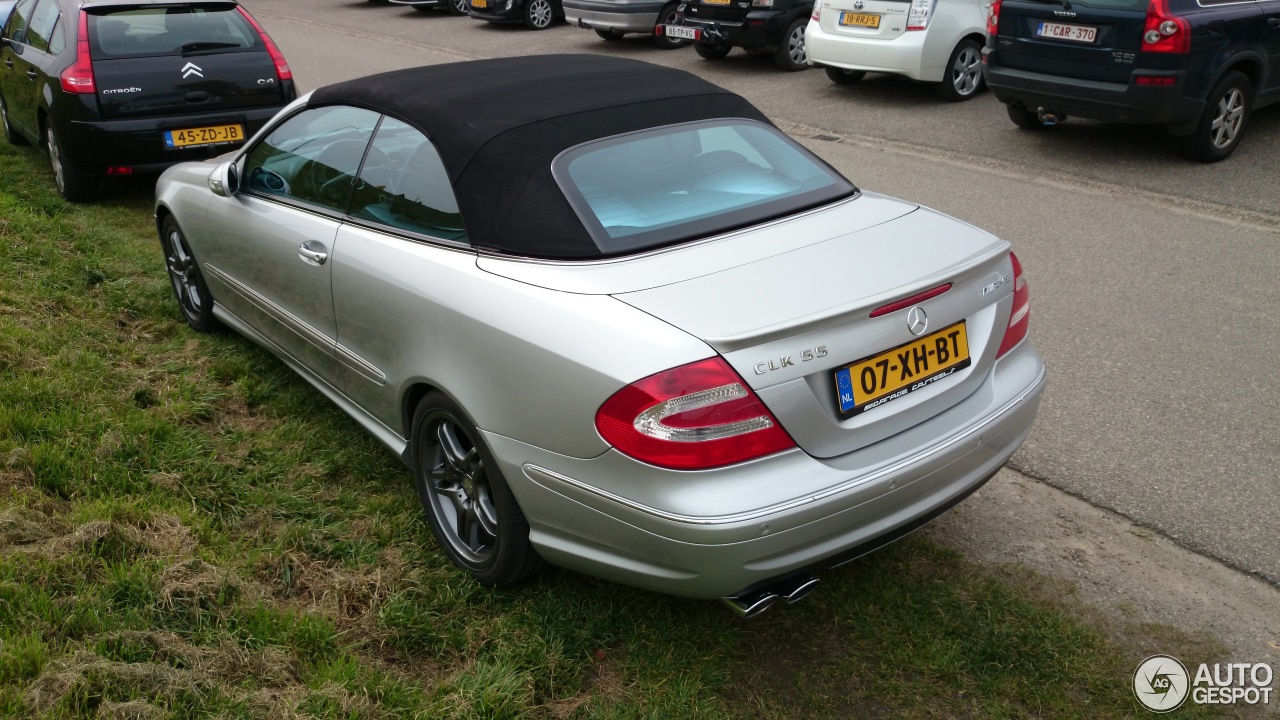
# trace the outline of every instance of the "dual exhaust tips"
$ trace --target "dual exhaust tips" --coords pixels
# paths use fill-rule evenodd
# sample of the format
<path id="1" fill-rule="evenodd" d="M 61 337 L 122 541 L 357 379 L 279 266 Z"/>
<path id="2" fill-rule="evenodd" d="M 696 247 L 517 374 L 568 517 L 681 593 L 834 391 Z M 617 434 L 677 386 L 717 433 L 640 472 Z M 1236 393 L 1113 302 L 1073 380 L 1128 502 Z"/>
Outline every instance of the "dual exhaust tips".
<path id="1" fill-rule="evenodd" d="M 723 602 L 741 618 L 752 618 L 762 613 L 780 600 L 784 600 L 788 603 L 795 603 L 810 594 L 820 582 L 818 578 L 806 573 L 780 579 L 760 588 L 721 598 Z"/>

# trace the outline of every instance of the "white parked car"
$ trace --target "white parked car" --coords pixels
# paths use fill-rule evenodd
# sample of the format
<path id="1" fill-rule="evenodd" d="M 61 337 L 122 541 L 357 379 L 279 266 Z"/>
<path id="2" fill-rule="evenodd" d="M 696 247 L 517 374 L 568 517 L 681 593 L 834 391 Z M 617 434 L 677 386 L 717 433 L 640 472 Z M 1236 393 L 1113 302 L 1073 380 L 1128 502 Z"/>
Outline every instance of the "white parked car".
<path id="1" fill-rule="evenodd" d="M 915 80 L 936 83 L 939 95 L 947 101 L 963 101 L 975 96 L 983 87 L 981 52 L 984 42 L 986 0 L 818 0 L 806 31 L 806 44 L 809 65 L 824 66 L 833 83 L 848 84 L 859 82 L 868 71 L 895 74 Z"/>

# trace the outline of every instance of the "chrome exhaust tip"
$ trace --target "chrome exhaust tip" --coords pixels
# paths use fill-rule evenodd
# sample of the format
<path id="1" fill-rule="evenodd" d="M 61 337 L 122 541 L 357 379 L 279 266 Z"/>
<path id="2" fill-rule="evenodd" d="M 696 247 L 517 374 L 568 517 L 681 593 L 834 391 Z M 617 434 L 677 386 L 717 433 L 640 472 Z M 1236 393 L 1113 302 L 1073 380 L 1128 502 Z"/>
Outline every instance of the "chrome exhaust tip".
<path id="1" fill-rule="evenodd" d="M 746 619 L 759 615 L 780 600 L 784 600 L 788 603 L 795 603 L 810 594 L 821 581 L 817 578 L 806 573 L 784 578 L 760 589 L 721 598 L 723 602 L 742 618 Z"/>

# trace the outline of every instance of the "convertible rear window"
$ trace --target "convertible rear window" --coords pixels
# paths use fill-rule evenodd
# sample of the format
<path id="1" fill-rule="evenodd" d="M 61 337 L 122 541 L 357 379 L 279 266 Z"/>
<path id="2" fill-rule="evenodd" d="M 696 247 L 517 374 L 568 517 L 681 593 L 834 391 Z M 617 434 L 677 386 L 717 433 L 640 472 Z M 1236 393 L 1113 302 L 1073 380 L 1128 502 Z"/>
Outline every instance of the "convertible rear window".
<path id="1" fill-rule="evenodd" d="M 750 120 L 729 119 L 680 124 L 617 136 L 580 145 L 561 154 L 551 165 L 556 181 L 603 254 L 616 255 L 723 232 L 811 208 L 852 194 L 857 189 L 840 175 L 774 127 Z"/>

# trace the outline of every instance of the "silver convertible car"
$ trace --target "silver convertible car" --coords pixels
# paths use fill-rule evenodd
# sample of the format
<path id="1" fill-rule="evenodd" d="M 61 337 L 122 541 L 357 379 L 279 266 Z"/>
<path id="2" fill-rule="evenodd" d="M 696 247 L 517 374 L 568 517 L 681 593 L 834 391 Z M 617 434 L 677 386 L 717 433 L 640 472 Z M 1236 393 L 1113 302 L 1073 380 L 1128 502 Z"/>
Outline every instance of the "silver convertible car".
<path id="1" fill-rule="evenodd" d="M 156 219 L 173 289 L 188 325 L 203 332 L 224 324 L 270 349 L 397 454 L 412 469 L 423 506 L 442 551 L 484 585 L 513 584 L 549 563 L 643 588 L 690 597 L 722 598 L 746 616 L 807 593 L 818 581 L 810 573 L 864 554 L 919 527 L 972 493 L 1002 466 L 1031 430 L 1046 374 L 1028 338 L 1028 288 L 1009 243 L 925 207 L 861 190 L 786 135 L 746 100 L 688 73 L 622 58 L 545 55 L 406 69 L 321 88 L 289 105 L 241 149 L 214 161 L 174 166 L 157 182 Z"/>

